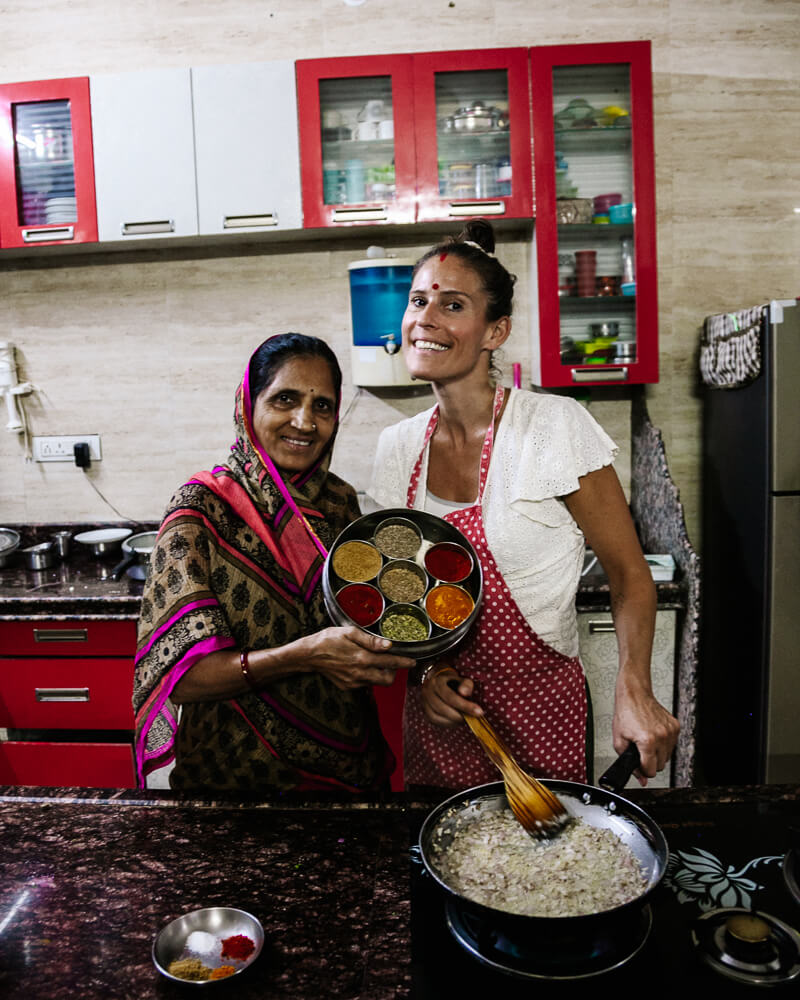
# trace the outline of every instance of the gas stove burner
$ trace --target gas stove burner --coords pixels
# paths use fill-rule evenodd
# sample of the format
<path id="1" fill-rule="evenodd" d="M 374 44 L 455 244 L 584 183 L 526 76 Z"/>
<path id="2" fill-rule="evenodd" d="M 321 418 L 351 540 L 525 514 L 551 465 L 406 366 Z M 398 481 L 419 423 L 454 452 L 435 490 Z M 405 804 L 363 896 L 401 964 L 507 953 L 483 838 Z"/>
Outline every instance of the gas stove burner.
<path id="1" fill-rule="evenodd" d="M 515 941 L 492 927 L 490 923 L 470 912 L 466 912 L 451 901 L 446 902 L 446 920 L 451 933 L 461 946 L 482 964 L 495 970 L 520 979 L 572 980 L 593 977 L 620 967 L 636 955 L 645 944 L 652 926 L 652 913 L 649 906 L 633 913 L 628 919 L 614 924 L 608 932 L 594 934 L 578 947 L 573 939 L 561 950 L 553 946 L 552 940 L 538 947 L 536 940 Z"/>
<path id="2" fill-rule="evenodd" d="M 692 942 L 703 959 L 718 973 L 741 982 L 757 985 L 776 985 L 791 981 L 800 975 L 800 934 L 778 919 L 765 913 L 738 908 L 725 908 L 708 912 L 698 919 L 692 931 Z"/>

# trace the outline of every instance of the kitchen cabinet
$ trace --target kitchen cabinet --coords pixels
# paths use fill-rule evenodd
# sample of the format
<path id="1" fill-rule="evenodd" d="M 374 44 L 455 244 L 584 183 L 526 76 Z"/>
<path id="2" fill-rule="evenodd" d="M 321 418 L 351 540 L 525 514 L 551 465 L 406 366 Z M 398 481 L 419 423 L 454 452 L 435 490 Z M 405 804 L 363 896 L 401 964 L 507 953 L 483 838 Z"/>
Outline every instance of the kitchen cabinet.
<path id="1" fill-rule="evenodd" d="M 304 224 L 307 228 L 366 223 L 410 223 L 474 216 L 531 217 L 532 190 L 527 49 L 521 48 L 298 61 L 297 75 Z"/>
<path id="2" fill-rule="evenodd" d="M 90 77 L 92 126 L 95 139 L 95 171 L 99 241 L 135 241 L 143 239 L 198 235 L 198 226 L 191 83 L 190 69 L 181 68 L 141 72 L 100 75 Z"/>
<path id="3" fill-rule="evenodd" d="M 611 736 L 613 719 L 615 685 L 619 661 L 615 628 L 610 612 L 579 609 L 578 620 L 580 658 L 585 670 L 591 696 L 594 725 L 594 782 L 598 779 L 616 758 Z M 674 713 L 675 709 L 675 660 L 676 610 L 664 609 L 657 612 L 651 664 L 652 683 L 655 696 L 660 703 Z M 669 767 L 647 782 L 654 787 L 669 786 Z"/>
<path id="4" fill-rule="evenodd" d="M 100 787 L 134 787 L 132 689 L 135 622 L 93 620 L 0 622 L 0 724 L 8 738 L 0 742 L 0 783 Z"/>
<path id="5" fill-rule="evenodd" d="M 290 61 L 191 68 L 191 82 L 193 107 L 199 232 L 203 234 L 254 232 L 271 229 L 298 229 L 302 228 L 297 106 L 294 63 Z"/>
<path id="6" fill-rule="evenodd" d="M 0 85 L 0 248 L 95 242 L 97 237 L 92 135 L 88 77 Z"/>
<path id="7" fill-rule="evenodd" d="M 658 349 L 653 127 L 650 42 L 617 43 L 538 47 L 531 50 L 536 216 L 535 236 L 538 282 L 538 327 L 533 336 L 534 382 L 546 386 L 611 383 L 632 384 L 658 381 Z"/>

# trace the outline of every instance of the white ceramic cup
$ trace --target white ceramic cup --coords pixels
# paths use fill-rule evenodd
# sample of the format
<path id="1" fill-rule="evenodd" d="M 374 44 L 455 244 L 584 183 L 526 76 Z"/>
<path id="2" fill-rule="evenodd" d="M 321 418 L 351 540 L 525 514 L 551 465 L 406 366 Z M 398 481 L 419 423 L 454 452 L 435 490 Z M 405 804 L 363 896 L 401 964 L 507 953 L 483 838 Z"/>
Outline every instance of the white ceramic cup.
<path id="1" fill-rule="evenodd" d="M 378 135 L 379 139 L 392 139 L 394 136 L 394 124 L 393 119 L 387 119 L 379 122 Z"/>
<path id="2" fill-rule="evenodd" d="M 358 123 L 356 129 L 356 138 L 359 140 L 373 140 L 378 138 L 378 133 L 379 123 L 375 121 L 364 121 Z"/>

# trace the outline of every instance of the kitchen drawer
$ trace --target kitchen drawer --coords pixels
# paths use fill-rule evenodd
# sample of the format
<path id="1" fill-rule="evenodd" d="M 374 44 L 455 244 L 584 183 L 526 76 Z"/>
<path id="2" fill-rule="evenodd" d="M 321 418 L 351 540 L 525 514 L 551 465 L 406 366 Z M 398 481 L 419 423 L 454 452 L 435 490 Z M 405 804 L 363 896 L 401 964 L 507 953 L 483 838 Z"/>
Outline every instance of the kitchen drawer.
<path id="1" fill-rule="evenodd" d="M 134 720 L 132 707 L 133 663 L 131 658 L 74 658 L 0 659 L 0 727 L 23 729 L 134 729 Z"/>
<path id="2" fill-rule="evenodd" d="M 132 746 L 127 744 L 96 743 L 0 742 L 0 785 L 37 785 L 57 787 L 131 788 L 136 787 Z"/>
<path id="3" fill-rule="evenodd" d="M 127 620 L 91 621 L 82 620 L 62 621 L 24 621 L 0 622 L 0 656 L 121 656 L 134 656 L 136 643 L 136 622 Z"/>

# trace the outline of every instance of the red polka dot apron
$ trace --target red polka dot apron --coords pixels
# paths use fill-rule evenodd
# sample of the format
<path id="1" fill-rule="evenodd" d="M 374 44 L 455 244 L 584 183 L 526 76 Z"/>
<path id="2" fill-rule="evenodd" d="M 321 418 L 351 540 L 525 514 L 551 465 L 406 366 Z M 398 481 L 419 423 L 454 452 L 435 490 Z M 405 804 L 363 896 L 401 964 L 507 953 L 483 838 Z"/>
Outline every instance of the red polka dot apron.
<path id="1" fill-rule="evenodd" d="M 488 546 L 483 525 L 482 502 L 494 441 L 494 424 L 502 408 L 504 392 L 500 385 L 495 395 L 494 418 L 487 429 L 481 456 L 477 502 L 472 506 L 447 514 L 444 519 L 460 530 L 473 544 L 483 571 L 483 600 L 476 624 L 458 648 L 454 666 L 458 673 L 476 682 L 475 697 L 522 767 L 539 776 L 586 782 L 586 727 L 587 705 L 584 674 L 579 660 L 559 653 L 536 635 L 516 604 Z M 500 775 L 466 725 L 446 729 L 432 724 L 424 714 L 420 686 L 408 686 L 404 720 L 404 762 L 406 783 L 462 788 L 498 780 Z M 407 494 L 407 507 L 413 508 L 426 450 L 438 422 L 438 406 L 431 416 L 421 452 L 412 473 Z"/>

